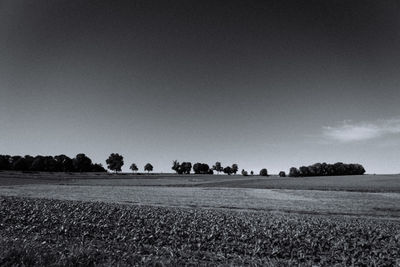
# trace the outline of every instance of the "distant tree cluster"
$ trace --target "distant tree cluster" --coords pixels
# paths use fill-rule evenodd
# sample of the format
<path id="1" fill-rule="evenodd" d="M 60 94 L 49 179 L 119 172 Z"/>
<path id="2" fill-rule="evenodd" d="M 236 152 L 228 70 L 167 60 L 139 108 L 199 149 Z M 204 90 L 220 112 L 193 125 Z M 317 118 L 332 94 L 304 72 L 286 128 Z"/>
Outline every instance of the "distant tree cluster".
<path id="1" fill-rule="evenodd" d="M 174 160 L 173 163 L 173 165 L 171 169 L 175 171 L 176 173 L 181 174 L 190 174 L 192 168 L 192 164 L 189 162 L 184 162 L 181 164 L 176 160 Z"/>
<path id="2" fill-rule="evenodd" d="M 208 164 L 202 163 L 195 163 L 193 166 L 193 170 L 195 174 L 213 174 L 213 170 L 211 169 L 210 168 Z"/>
<path id="3" fill-rule="evenodd" d="M 92 160 L 84 154 L 82 153 L 77 155 L 72 159 L 65 155 L 49 156 L 43 156 L 39 155 L 34 157 L 29 155 L 23 156 L 25 157 L 20 156 L 0 155 L 0 170 L 28 171 L 58 172 L 106 172 L 106 171 L 101 164 L 92 163 Z"/>
<path id="4" fill-rule="evenodd" d="M 365 173 L 364 167 L 360 164 L 345 164 L 341 162 L 333 164 L 322 163 L 318 163 L 308 166 L 303 166 L 298 169 L 294 167 L 290 168 L 289 175 L 291 177 L 297 177 L 320 176 L 330 176 L 353 175 L 361 175 Z"/>

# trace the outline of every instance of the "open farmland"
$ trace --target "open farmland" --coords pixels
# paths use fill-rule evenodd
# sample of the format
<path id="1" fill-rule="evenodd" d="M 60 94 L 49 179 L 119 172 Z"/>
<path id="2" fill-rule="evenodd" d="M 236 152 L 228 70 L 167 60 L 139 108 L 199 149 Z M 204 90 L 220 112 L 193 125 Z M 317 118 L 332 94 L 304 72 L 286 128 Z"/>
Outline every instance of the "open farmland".
<path id="1" fill-rule="evenodd" d="M 2 172 L 0 176 L 0 237 L 0 265 L 113 265 L 153 265 L 159 263 L 170 266 L 189 264 L 198 265 L 283 265 L 330 266 L 335 264 L 344 265 L 380 265 L 392 266 L 400 263 L 400 207 L 399 175 L 377 176 L 288 178 L 268 177 L 267 178 L 217 175 L 212 176 L 204 175 L 130 175 Z"/>
<path id="2" fill-rule="evenodd" d="M 11 172 L 0 172 L 0 185 L 47 184 L 80 185 L 89 185 L 98 186 L 102 185 L 113 186 L 168 186 L 191 187 L 213 187 L 236 188 L 277 189 L 312 190 L 345 191 L 368 192 L 400 192 L 400 175 L 378 175 L 315 177 L 296 177 L 298 178 L 271 176 L 267 177 L 234 175 L 187 175 L 165 174 L 140 174 L 142 175 L 128 174 L 86 173 L 33 173 Z"/>
<path id="3" fill-rule="evenodd" d="M 37 266 L 52 265 L 87 266 L 92 265 L 166 265 L 170 266 L 183 265 L 240 265 L 287 266 L 299 264 L 309 266 L 356 265 L 393 266 L 399 263 L 400 247 L 400 227 L 397 221 L 383 220 L 337 216 L 278 214 L 259 212 L 242 212 L 226 210 L 173 208 L 83 202 L 0 197 L 0 231 L 1 235 L 0 248 L 0 265 L 5 266 L 10 265 Z"/>

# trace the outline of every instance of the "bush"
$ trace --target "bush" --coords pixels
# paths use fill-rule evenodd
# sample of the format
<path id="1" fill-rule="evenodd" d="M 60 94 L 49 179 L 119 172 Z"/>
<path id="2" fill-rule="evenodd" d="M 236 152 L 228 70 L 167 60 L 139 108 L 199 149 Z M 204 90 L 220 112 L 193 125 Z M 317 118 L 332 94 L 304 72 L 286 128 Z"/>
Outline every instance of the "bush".
<path id="1" fill-rule="evenodd" d="M 259 174 L 261 175 L 259 176 L 268 176 L 268 172 L 267 169 L 263 168 L 264 169 L 261 169 Z"/>
<path id="2" fill-rule="evenodd" d="M 279 174 L 280 177 L 286 177 L 286 173 L 284 171 L 280 171 Z"/>

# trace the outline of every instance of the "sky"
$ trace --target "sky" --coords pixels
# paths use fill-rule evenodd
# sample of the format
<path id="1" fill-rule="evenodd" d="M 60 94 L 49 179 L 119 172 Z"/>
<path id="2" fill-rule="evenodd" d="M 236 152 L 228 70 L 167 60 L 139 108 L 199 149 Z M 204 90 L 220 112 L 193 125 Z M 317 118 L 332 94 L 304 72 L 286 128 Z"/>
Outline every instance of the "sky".
<path id="1" fill-rule="evenodd" d="M 71 157 L 85 152 L 93 161 L 104 164 L 110 152 L 124 155 L 125 172 L 133 161 L 142 169 L 147 162 L 152 163 L 156 172 L 171 172 L 172 160 L 213 164 L 219 160 L 224 166 L 237 163 L 241 169 L 258 171 L 265 167 L 272 173 L 318 162 L 362 163 L 368 173 L 400 173 L 400 3 L 396 1 L 307 0 L 277 1 L 182 1 L 48 1 L 0 0 L 0 154 L 23 155 L 50 155 L 65 154 Z"/>

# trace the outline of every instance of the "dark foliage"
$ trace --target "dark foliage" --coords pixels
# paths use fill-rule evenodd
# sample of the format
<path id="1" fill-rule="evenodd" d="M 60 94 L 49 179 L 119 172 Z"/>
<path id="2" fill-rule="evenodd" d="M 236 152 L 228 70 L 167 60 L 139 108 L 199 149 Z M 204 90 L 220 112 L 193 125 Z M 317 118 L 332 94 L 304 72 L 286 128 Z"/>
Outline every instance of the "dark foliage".
<path id="1" fill-rule="evenodd" d="M 57 169 L 60 171 L 67 172 L 72 172 L 74 171 L 73 164 L 73 160 L 67 156 L 62 154 L 54 157 L 55 160 L 57 165 Z"/>
<path id="2" fill-rule="evenodd" d="M 295 167 L 290 170 L 289 176 L 293 177 L 297 177 L 302 176 L 302 177 L 317 176 L 329 176 L 352 175 L 361 175 L 365 173 L 365 170 L 363 166 L 359 164 L 345 164 L 341 162 L 333 164 L 322 163 L 318 163 L 308 166 L 301 166 L 298 171 Z"/>
<path id="3" fill-rule="evenodd" d="M 210 169 L 208 164 L 202 163 L 197 163 L 193 165 L 193 172 L 194 170 L 195 174 L 213 174 L 212 170 L 211 169 L 211 173 L 210 173 Z"/>
<path id="4" fill-rule="evenodd" d="M 11 170 L 11 163 L 10 165 L 11 160 L 11 156 L 9 155 L 0 155 L 0 170 Z"/>
<path id="5" fill-rule="evenodd" d="M 190 174 L 192 168 L 192 164 L 189 162 L 184 162 L 181 164 L 176 160 L 174 160 L 173 163 L 172 170 L 176 171 L 176 173 L 181 174 Z"/>
<path id="6" fill-rule="evenodd" d="M 134 172 L 138 171 L 138 167 L 137 166 L 135 163 L 132 163 L 130 167 L 130 169 Z"/>
<path id="7" fill-rule="evenodd" d="M 216 162 L 214 166 L 211 168 L 214 170 L 218 173 L 222 172 L 223 170 L 223 168 L 221 162 Z"/>
<path id="8" fill-rule="evenodd" d="M 280 171 L 279 174 L 280 177 L 286 177 L 286 173 L 284 171 Z"/>
<path id="9" fill-rule="evenodd" d="M 73 160 L 73 165 L 75 170 L 81 172 L 89 172 L 91 168 L 92 164 L 92 163 L 91 159 L 86 156 L 85 154 L 81 153 L 79 154 L 77 154 L 75 158 Z"/>
<path id="10" fill-rule="evenodd" d="M 28 171 L 55 172 L 104 172 L 106 171 L 101 164 L 92 164 L 92 160 L 83 154 L 78 154 L 76 158 L 72 159 L 65 155 L 49 156 L 43 156 L 39 155 L 34 157 L 27 155 L 23 157 L 19 156 L 0 155 L 0 170 Z"/>
<path id="11" fill-rule="evenodd" d="M 231 175 L 233 172 L 231 167 L 228 166 L 224 168 L 223 171 L 225 174 Z"/>
<path id="12" fill-rule="evenodd" d="M 151 171 L 153 171 L 153 166 L 149 163 L 147 163 L 144 167 L 144 171 L 147 171 L 149 173 Z"/>
<path id="13" fill-rule="evenodd" d="M 241 174 L 244 176 L 248 176 L 248 172 L 243 169 L 242 168 Z"/>
<path id="14" fill-rule="evenodd" d="M 106 169 L 101 165 L 103 164 L 98 164 L 96 163 L 92 165 L 92 167 L 91 171 L 94 172 L 106 172 Z"/>
<path id="15" fill-rule="evenodd" d="M 291 169 L 290 167 L 289 173 L 289 177 L 300 177 L 300 173 L 301 174 L 299 170 L 300 169 L 298 169 L 294 167 L 292 167 Z"/>
<path id="16" fill-rule="evenodd" d="M 232 168 L 232 173 L 236 174 L 238 171 L 238 164 L 233 164 L 231 168 Z"/>
<path id="17" fill-rule="evenodd" d="M 263 168 L 264 169 L 261 169 L 259 174 L 261 175 L 259 176 L 268 176 L 268 172 L 267 169 Z"/>
<path id="18" fill-rule="evenodd" d="M 117 153 L 112 153 L 106 161 L 108 169 L 109 169 L 116 172 L 121 171 L 122 166 L 124 165 L 123 156 Z"/>

